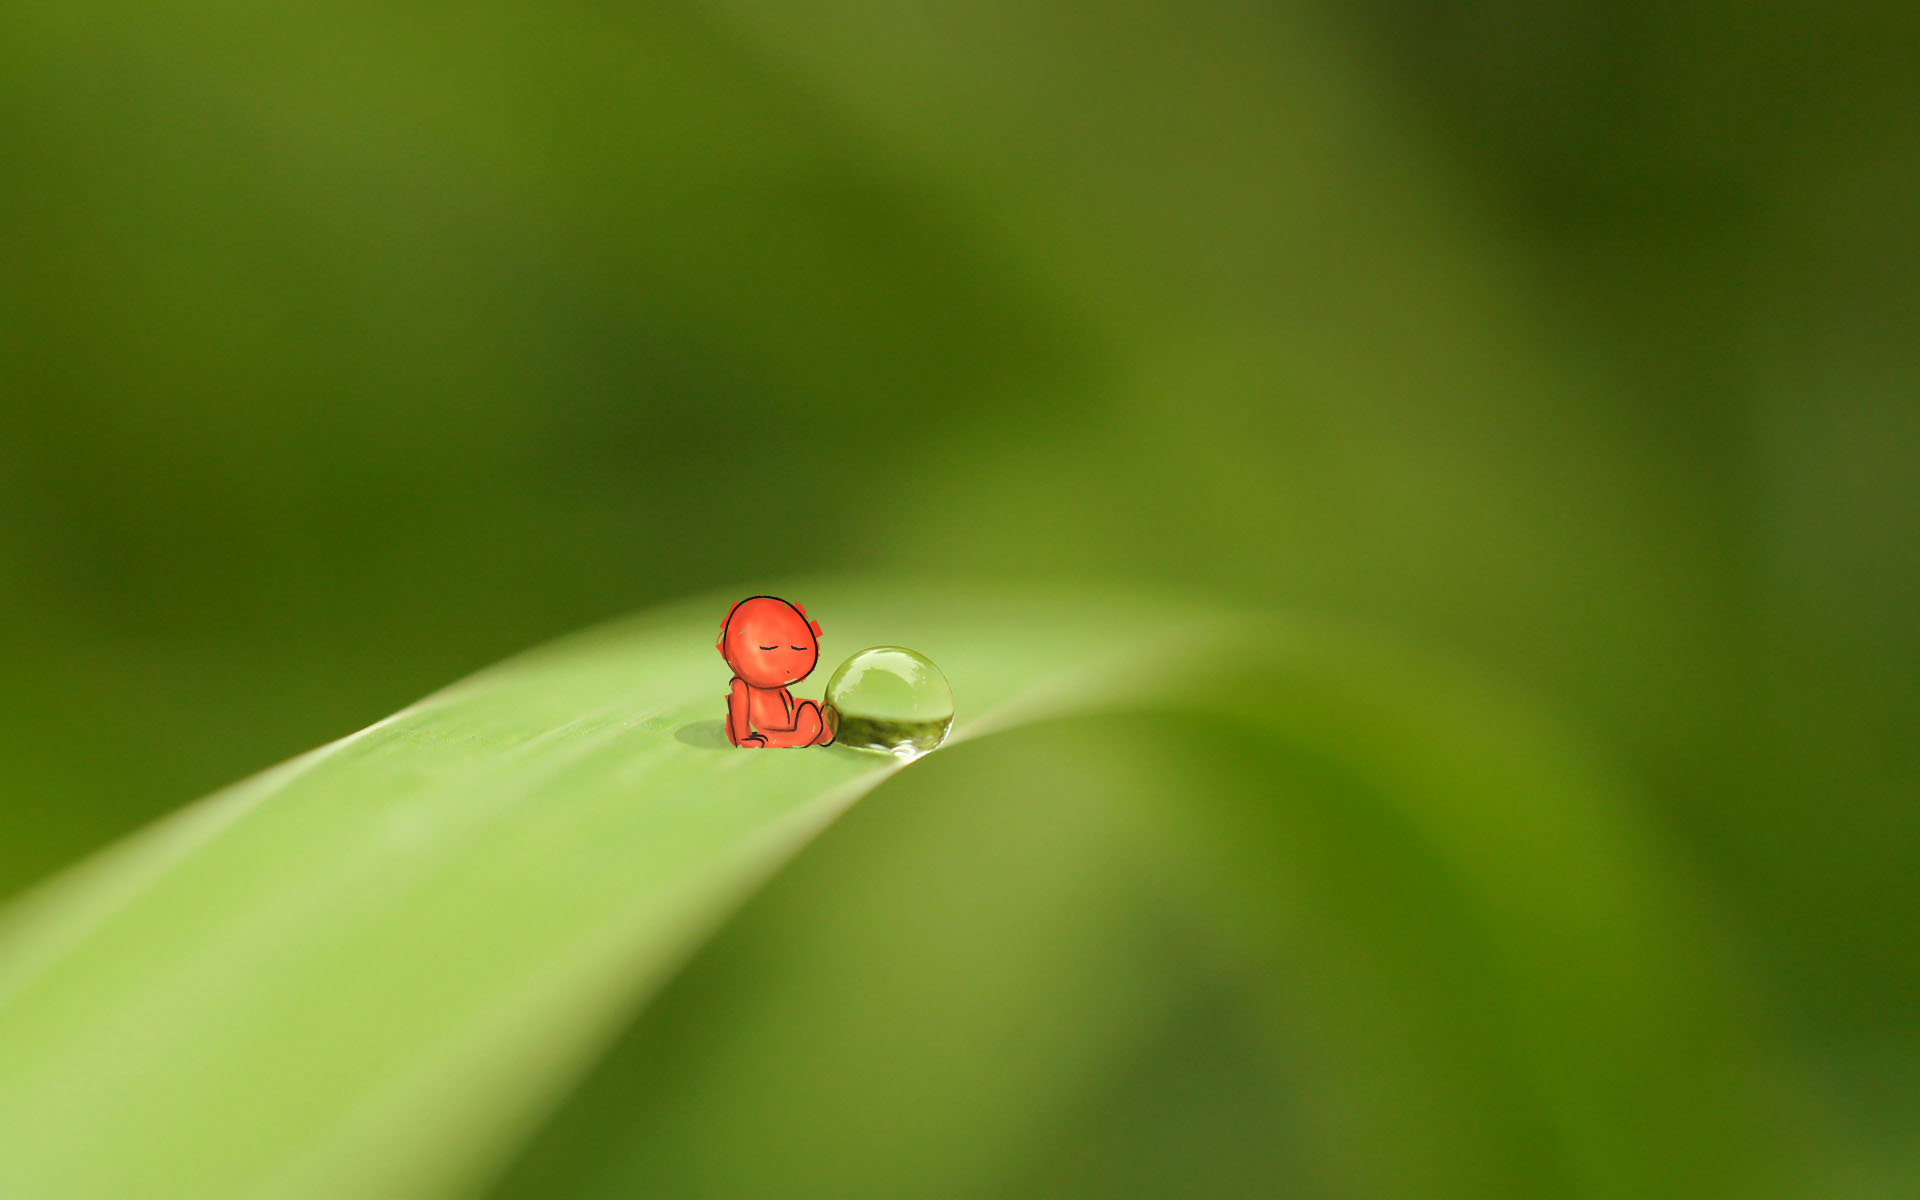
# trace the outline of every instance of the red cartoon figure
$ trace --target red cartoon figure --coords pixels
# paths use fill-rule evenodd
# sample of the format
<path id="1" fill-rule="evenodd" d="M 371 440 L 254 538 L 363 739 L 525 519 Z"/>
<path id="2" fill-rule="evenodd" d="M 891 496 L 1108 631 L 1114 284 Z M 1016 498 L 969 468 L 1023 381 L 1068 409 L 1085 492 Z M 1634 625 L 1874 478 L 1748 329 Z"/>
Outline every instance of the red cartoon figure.
<path id="1" fill-rule="evenodd" d="M 817 663 L 820 626 L 807 618 L 803 608 L 772 596 L 753 596 L 732 606 L 715 647 L 734 671 L 728 702 L 727 734 L 733 745 L 752 748 L 827 745 L 834 739 L 816 703 L 807 700 L 795 701 L 786 686 L 807 676 Z"/>

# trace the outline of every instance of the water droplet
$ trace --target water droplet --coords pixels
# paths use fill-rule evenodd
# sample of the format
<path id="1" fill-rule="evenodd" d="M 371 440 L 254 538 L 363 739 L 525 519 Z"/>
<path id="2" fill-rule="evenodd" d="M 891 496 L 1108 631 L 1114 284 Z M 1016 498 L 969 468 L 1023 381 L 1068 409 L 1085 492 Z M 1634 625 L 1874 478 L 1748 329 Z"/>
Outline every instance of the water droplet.
<path id="1" fill-rule="evenodd" d="M 954 701 L 947 679 L 927 657 L 902 646 L 881 646 L 862 650 L 849 658 L 831 675 L 825 690 L 825 717 L 835 732 L 835 743 L 912 758 L 935 748 L 946 738 L 954 719 Z"/>

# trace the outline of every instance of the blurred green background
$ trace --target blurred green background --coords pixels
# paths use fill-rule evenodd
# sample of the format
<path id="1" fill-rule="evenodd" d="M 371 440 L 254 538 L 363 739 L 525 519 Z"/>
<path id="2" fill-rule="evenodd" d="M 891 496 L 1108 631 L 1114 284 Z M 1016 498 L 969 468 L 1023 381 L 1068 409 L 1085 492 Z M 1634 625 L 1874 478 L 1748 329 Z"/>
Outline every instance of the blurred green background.
<path id="1" fill-rule="evenodd" d="M 812 572 L 1170 584 L 1225 600 L 1333 613 L 1455 648 L 1536 698 L 1636 781 L 1739 949 L 1863 1181 L 1920 1181 L 1904 1131 L 1920 1118 L 1920 688 L 1920 338 L 1920 105 L 1913 6 L 1888 0 L 1772 5 L 1161 3 L 699 4 L 15 5 L 0 13 L 0 886 L 6 895 L 197 794 L 368 722 L 467 670 L 577 625 L 713 585 L 763 590 Z"/>

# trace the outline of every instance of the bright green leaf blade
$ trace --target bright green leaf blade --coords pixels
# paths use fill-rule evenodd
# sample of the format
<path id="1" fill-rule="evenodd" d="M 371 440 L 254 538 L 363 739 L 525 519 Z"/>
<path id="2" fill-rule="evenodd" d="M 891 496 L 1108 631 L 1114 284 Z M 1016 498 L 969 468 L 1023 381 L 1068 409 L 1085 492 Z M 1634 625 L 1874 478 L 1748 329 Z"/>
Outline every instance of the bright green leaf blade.
<path id="1" fill-rule="evenodd" d="M 0 933 L 0 1194 L 49 1199 L 111 1195 L 414 1197 L 458 1190 L 518 1128 L 546 1107 L 626 1014 L 743 895 L 849 802 L 900 767 L 896 760 L 836 747 L 804 752 L 735 752 L 721 734 L 727 673 L 712 647 L 730 597 L 712 598 L 576 637 L 495 668 L 367 729 L 209 799 L 59 882 L 12 913 Z M 822 682 L 839 658 L 871 643 L 907 642 L 947 669 L 965 721 L 1093 658 L 1151 647 L 1166 616 L 1080 597 L 1004 597 L 813 585 L 795 594 L 825 626 Z"/>
<path id="2" fill-rule="evenodd" d="M 1242 985 L 1222 995 L 1237 1025 L 1290 1053 L 1333 1061 L 1324 1098 L 1346 1118 L 1309 1112 L 1293 1136 L 1322 1160 L 1298 1163 L 1206 1123 L 1208 1076 L 1185 1114 L 1194 1132 L 1227 1134 L 1250 1176 L 1412 1181 L 1434 1196 L 1486 1182 L 1586 1184 L 1597 1195 L 1661 1178 L 1675 1155 L 1702 1182 L 1749 1180 L 1745 1115 L 1724 1122 L 1691 1101 L 1743 1088 L 1753 1063 L 1732 1021 L 1725 1050 L 1695 1036 L 1721 1013 L 1709 967 L 1688 964 L 1689 906 L 1660 885 L 1628 806 L 1480 689 L 1370 641 L 1273 617 L 1231 620 L 1162 598 L 812 584 L 793 591 L 825 625 L 826 674 L 840 657 L 876 642 L 925 651 L 952 679 L 958 744 L 900 775 L 898 763 L 845 750 L 743 753 L 723 745 L 724 669 L 712 652 L 719 596 L 567 640 L 473 678 L 365 731 L 217 796 L 66 879 L 0 927 L 0 1195 L 431 1198 L 484 1187 L 633 1016 L 761 881 L 855 799 L 879 784 L 942 797 L 946 834 L 869 842 L 869 863 L 812 873 L 857 899 L 772 939 L 799 965 L 793 987 L 755 985 L 726 1006 L 702 1005 L 693 1086 L 649 1087 L 616 1107 L 614 1144 L 671 1145 L 693 1177 L 841 1113 L 903 1131 L 868 1183 L 912 1183 L 944 1162 L 972 1162 L 990 1188 L 992 1154 L 1027 1143 L 1076 1081 L 1099 1080 L 1142 1050 L 1128 1030 L 1179 1009 L 1181 978 L 1128 958 L 1120 990 L 1106 989 L 1108 951 L 1156 911 L 1180 913 L 1181 935 L 1213 938 Z M 912 1104 L 812 1108 L 837 1059 L 912 1072 L 916 996 L 939 997 L 943 979 L 992 983 L 1005 965 L 1000 945 L 1024 955 L 1008 978 L 1046 981 L 1050 1002 L 1023 1010 L 1019 994 L 998 997 L 1004 1027 L 1040 1020 L 1088 1036 L 1072 1062 L 1025 1053 L 1019 1065 L 1029 1086 L 994 1089 L 993 1058 L 945 1054 L 916 1085 L 959 1116 Z M 859 912 L 918 945 L 933 970 L 891 981 L 842 1012 L 843 972 L 861 964 Z M 1019 937 L 915 922 L 913 911 L 967 913 L 1020 872 L 1043 902 L 1002 912 Z M 1081 858 L 1076 820 L 1109 842 L 1116 820 L 1135 847 L 1120 859 L 1188 880 L 1141 896 L 1105 861 Z M 1270 1061 L 1228 1081 L 1279 1124 L 1301 1097 L 1275 1090 Z M 1323 758 L 1359 783 L 1317 792 L 1273 787 Z M 1329 1043 L 1286 1047 L 1288 1007 L 1318 1008 Z M 1189 732 L 1159 759 L 1121 752 L 1151 740 L 1141 712 Z M 1078 1134 L 1097 1146 L 1144 1111 L 1122 1105 Z M 978 821 L 968 837 L 968 797 L 990 789 L 1011 822 Z M 1277 967 L 1291 953 L 1328 984 L 1291 992 Z M 887 899 L 943 871 L 947 889 L 898 910 Z M 1192 729 L 1254 731 L 1245 759 Z M 1341 983 L 1347 944 L 1388 969 Z M 1469 1143 L 1407 1114 L 1441 1103 Z M 626 1162 L 568 1183 L 572 1195 L 594 1180 L 620 1195 Z M 1550 1126 L 1561 1144 L 1532 1154 L 1527 1130 Z M 1476 956 L 1459 960 L 1420 932 L 1430 928 Z M 1106 1012 L 1099 998 L 1132 991 L 1141 1005 Z M 1021 754 L 1007 758 L 994 731 L 1016 731 Z M 1441 868 L 1432 879 L 1402 880 L 1407 863 Z M 1365 901 L 1382 888 L 1397 899 L 1384 916 Z M 553 1129 L 575 1128 L 590 1087 Z M 1583 1007 L 1593 995 L 1630 1001 L 1631 1008 Z M 1370 1070 L 1382 1087 L 1340 1091 Z M 557 1156 L 536 1147 L 532 1180 Z M 618 1116 L 662 1118 L 621 1132 Z"/>

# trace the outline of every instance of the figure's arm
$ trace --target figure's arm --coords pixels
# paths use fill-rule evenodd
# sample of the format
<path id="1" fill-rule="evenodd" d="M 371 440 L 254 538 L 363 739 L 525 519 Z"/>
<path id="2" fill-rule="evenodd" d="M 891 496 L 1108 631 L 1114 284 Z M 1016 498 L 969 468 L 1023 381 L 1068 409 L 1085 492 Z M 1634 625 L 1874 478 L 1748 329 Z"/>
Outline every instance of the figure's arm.
<path id="1" fill-rule="evenodd" d="M 729 739 L 734 746 L 758 747 L 766 744 L 765 736 L 752 731 L 749 716 L 749 700 L 748 685 L 737 676 L 731 682 L 728 700 L 728 717 L 727 726 Z"/>

